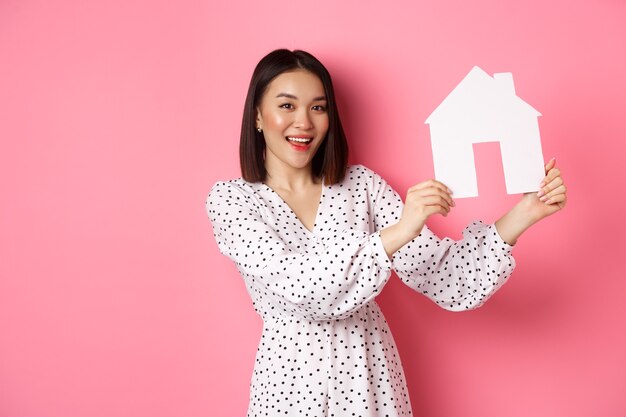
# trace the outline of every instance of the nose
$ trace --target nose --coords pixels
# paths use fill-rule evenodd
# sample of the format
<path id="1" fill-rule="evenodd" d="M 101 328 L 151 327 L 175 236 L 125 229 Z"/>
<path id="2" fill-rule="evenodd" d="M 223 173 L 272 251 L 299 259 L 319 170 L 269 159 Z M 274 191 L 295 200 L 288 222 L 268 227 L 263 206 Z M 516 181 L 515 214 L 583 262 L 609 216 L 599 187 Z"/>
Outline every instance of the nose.
<path id="1" fill-rule="evenodd" d="M 313 126 L 310 116 L 307 110 L 308 109 L 302 109 L 296 114 L 296 118 L 293 126 L 298 127 L 304 129 L 311 129 Z"/>

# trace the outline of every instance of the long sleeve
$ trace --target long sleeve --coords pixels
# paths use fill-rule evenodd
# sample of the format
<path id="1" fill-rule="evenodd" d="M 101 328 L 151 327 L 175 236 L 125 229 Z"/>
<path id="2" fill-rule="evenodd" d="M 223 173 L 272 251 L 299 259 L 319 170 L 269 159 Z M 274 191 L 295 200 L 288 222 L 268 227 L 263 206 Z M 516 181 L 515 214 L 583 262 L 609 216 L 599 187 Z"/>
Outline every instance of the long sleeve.
<path id="1" fill-rule="evenodd" d="M 440 239 L 425 225 L 420 235 L 397 251 L 394 255 L 392 261 L 393 268 L 403 282 L 411 288 L 425 295 L 444 309 L 456 311 L 478 308 L 505 283 L 515 267 L 515 261 L 511 254 L 512 247 L 503 241 L 493 224 L 487 225 L 477 221 L 464 228 L 462 240 L 455 241 L 448 238 Z M 403 209 L 402 199 L 381 177 L 372 172 L 371 184 L 376 231 L 398 221 Z"/>
<path id="2" fill-rule="evenodd" d="M 317 238 L 313 249 L 303 250 L 284 234 L 280 234 L 276 227 L 267 223 L 261 215 L 261 211 L 252 194 L 231 182 L 217 182 L 206 199 L 206 210 L 213 227 L 214 235 L 221 253 L 233 260 L 244 278 L 253 297 L 258 296 L 271 300 L 273 308 L 277 314 L 286 314 L 313 320 L 326 320 L 343 318 L 373 299 L 382 289 L 391 274 L 391 263 L 386 254 L 378 232 L 372 233 L 351 229 L 339 231 L 334 238 L 322 239 Z"/>

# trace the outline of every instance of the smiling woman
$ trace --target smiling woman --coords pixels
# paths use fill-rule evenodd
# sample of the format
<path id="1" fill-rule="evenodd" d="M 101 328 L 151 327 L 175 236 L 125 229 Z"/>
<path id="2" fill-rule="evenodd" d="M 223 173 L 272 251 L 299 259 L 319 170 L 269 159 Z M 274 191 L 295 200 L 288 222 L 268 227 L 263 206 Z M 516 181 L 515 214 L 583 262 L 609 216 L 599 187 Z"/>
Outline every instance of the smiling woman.
<path id="1" fill-rule="evenodd" d="M 517 237 L 533 223 L 561 209 L 566 203 L 565 187 L 553 160 L 549 162 L 541 194 L 529 194 L 493 225 L 476 222 L 466 228 L 460 241 L 437 238 L 424 223 L 433 214 L 447 215 L 455 204 L 446 185 L 431 179 L 410 188 L 404 201 L 377 173 L 361 165 L 347 166 L 347 145 L 337 112 L 330 75 L 319 61 L 304 51 L 277 50 L 262 58 L 254 72 L 245 105 L 240 146 L 242 178 L 217 182 L 207 197 L 206 208 L 220 252 L 232 259 L 245 281 L 254 306 L 265 322 L 252 377 L 248 416 L 275 415 L 328 416 L 398 416 L 411 414 L 410 402 L 400 359 L 391 332 L 374 298 L 380 293 L 394 269 L 405 284 L 425 295 L 446 310 L 459 311 L 480 307 L 508 278 L 516 265 L 510 251 Z"/>
<path id="2" fill-rule="evenodd" d="M 311 165 L 314 157 L 325 139 L 328 131 L 328 118 L 324 88 L 319 78 L 309 71 L 299 69 L 280 74 L 269 85 L 257 109 L 257 131 L 263 132 L 265 143 L 265 166 L 267 173 L 265 183 L 279 195 L 288 204 L 304 226 L 309 230 L 313 228 L 322 186 L 321 179 L 315 178 L 311 181 L 310 173 L 304 176 L 298 174 Z"/>
<path id="3" fill-rule="evenodd" d="M 303 51 L 278 50 L 265 56 L 256 67 L 251 80 L 244 109 L 240 142 L 240 162 L 243 178 L 250 182 L 266 181 L 268 171 L 265 160 L 266 154 L 266 139 L 279 136 L 286 141 L 289 133 L 295 140 L 290 143 L 301 142 L 296 139 L 313 137 L 312 130 L 323 130 L 316 148 L 311 152 L 306 152 L 311 158 L 313 176 L 317 178 L 325 177 L 326 183 L 333 184 L 339 182 L 345 173 L 348 155 L 348 147 L 335 102 L 334 91 L 330 75 L 324 66 L 313 56 Z M 283 133 L 274 130 L 287 122 L 294 122 L 293 127 L 283 126 Z"/>
<path id="4" fill-rule="evenodd" d="M 263 132 L 266 147 L 265 158 L 265 165 L 270 178 L 286 178 L 295 171 L 307 166 L 311 163 L 317 150 L 325 138 L 328 130 L 328 115 L 326 111 L 326 102 L 323 85 L 317 75 L 305 70 L 294 70 L 296 71 L 282 73 L 271 82 L 257 109 L 257 130 Z"/>

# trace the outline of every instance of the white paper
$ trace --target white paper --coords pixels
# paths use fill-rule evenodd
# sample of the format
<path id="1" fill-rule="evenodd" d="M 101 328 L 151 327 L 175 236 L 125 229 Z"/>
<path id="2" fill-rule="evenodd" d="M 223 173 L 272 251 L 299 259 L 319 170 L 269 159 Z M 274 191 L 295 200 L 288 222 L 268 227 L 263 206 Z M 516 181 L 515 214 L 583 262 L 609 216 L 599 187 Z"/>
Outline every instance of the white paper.
<path id="1" fill-rule="evenodd" d="M 476 65 L 457 86 L 430 115 L 425 123 L 429 123 L 435 172 L 435 178 L 448 186 L 453 192 L 454 198 L 471 197 L 478 196 L 475 164 L 472 144 L 486 142 L 499 142 L 502 156 L 507 194 L 513 194 L 538 191 L 540 182 L 545 176 L 544 165 L 537 117 L 541 114 L 515 94 L 512 73 L 498 73 L 491 77 Z"/>

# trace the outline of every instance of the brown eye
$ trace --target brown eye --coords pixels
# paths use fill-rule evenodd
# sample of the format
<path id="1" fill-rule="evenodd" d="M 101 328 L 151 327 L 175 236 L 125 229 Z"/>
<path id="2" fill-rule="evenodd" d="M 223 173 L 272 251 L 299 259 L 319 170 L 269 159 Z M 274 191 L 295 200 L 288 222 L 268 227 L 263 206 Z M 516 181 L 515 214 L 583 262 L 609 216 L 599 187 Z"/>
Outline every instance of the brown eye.
<path id="1" fill-rule="evenodd" d="M 285 103 L 278 106 L 281 108 L 289 109 L 293 109 L 295 107 L 290 103 Z"/>

